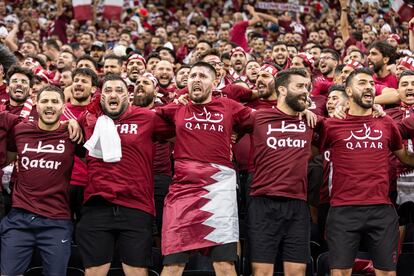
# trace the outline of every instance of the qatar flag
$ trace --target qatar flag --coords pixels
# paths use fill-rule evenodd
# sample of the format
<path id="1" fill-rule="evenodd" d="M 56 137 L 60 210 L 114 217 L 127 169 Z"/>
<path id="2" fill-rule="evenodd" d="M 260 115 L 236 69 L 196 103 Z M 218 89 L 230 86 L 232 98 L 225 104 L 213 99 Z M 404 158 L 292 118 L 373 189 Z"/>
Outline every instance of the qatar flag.
<path id="1" fill-rule="evenodd" d="M 199 250 L 203 251 L 207 248 L 218 245 L 236 242 L 239 240 L 239 231 L 237 207 L 236 182 L 236 174 L 234 170 L 225 166 L 214 164 L 210 164 L 187 160 L 176 160 L 174 168 L 175 172 L 173 182 L 170 186 L 168 194 L 165 199 L 163 219 L 162 240 L 162 254 L 167 255 L 180 252 L 192 250 Z"/>
<path id="2" fill-rule="evenodd" d="M 411 18 L 414 17 L 414 9 L 413 5 L 409 4 L 402 0 L 394 0 L 392 3 L 391 8 L 398 13 L 398 14 L 402 20 L 403 21 L 410 21 Z"/>
<path id="3" fill-rule="evenodd" d="M 93 17 L 93 11 L 92 0 L 73 0 L 72 3 L 74 10 L 74 15 L 75 19 L 80 21 L 91 20 Z"/>
<path id="4" fill-rule="evenodd" d="M 104 3 L 103 17 L 110 20 L 120 20 L 123 9 L 124 2 L 120 0 L 105 0 Z"/>

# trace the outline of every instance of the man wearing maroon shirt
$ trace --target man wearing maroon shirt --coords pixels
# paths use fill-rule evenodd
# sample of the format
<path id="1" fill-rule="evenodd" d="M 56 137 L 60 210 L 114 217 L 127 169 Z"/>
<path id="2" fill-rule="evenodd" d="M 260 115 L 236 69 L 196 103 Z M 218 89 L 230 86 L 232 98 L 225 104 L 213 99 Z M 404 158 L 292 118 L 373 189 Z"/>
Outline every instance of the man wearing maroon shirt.
<path id="1" fill-rule="evenodd" d="M 96 130 L 97 120 L 101 117 L 106 120 L 106 116 L 113 121 L 120 139 L 122 156 L 119 161 L 107 162 L 100 158 L 92 157 L 90 151 L 87 159 L 88 182 L 84 192 L 84 204 L 82 210 L 82 215 L 77 227 L 77 236 L 83 261 L 86 268 L 86 275 L 106 275 L 109 270 L 115 245 L 118 244 L 124 271 L 126 275 L 147 275 L 147 268 L 151 263 L 152 224 L 155 213 L 153 190 L 153 147 L 152 142 L 160 135 L 174 133 L 172 129 L 151 110 L 129 105 L 129 97 L 126 82 L 118 75 L 107 75 L 104 81 L 99 106 L 91 107 L 80 117 L 79 122 L 84 131 L 86 139 L 90 139 Z"/>
<path id="2" fill-rule="evenodd" d="M 391 164 L 390 171 L 390 179 L 393 190 L 391 191 L 393 192 L 397 191 L 395 202 L 399 205 L 398 213 L 400 217 L 399 221 L 400 225 L 400 239 L 403 243 L 405 235 L 405 225 L 407 225 L 410 220 L 409 214 L 411 213 L 410 203 L 404 206 L 400 206 L 405 203 L 413 201 L 413 197 L 412 188 L 414 184 L 412 180 L 413 174 L 413 168 L 401 163 L 393 155 L 390 160 Z M 399 86 L 398 90 L 401 101 L 400 106 L 386 110 L 387 115 L 394 119 L 397 124 L 401 124 L 403 120 L 412 120 L 414 116 L 413 110 L 414 104 L 414 71 L 407 70 L 402 72 L 399 81 Z M 411 154 L 413 153 L 413 144 L 412 137 L 408 137 L 405 135 L 405 131 L 400 131 L 401 134 L 404 140 L 404 144 L 408 152 Z"/>
<path id="3" fill-rule="evenodd" d="M 398 83 L 396 76 L 388 70 L 388 65 L 393 64 L 395 56 L 395 48 L 390 45 L 386 42 L 382 41 L 377 41 L 372 44 L 369 50 L 368 61 L 368 66 L 375 72 L 374 80 L 376 84 L 380 84 L 388 87 L 397 89 Z"/>
<path id="4" fill-rule="evenodd" d="M 13 127 L 17 124 L 18 120 L 18 116 L 12 114 L 8 112 L 2 111 L 4 112 L 0 112 L 0 168 L 2 168 L 5 163 L 6 159 L 6 144 L 7 138 L 10 134 Z M 0 212 L 0 218 L 4 217 L 5 213 L 7 212 L 6 205 L 10 206 L 10 191 L 8 187 L 0 187 L 3 194 L 1 197 Z M 5 184 L 7 182 L 5 178 L 3 181 L 3 174 L 4 176 L 3 170 L 0 170 L 0 178 L 2 180 L 2 184 Z M 13 170 L 11 166 L 9 171 Z M 10 175 L 6 177 L 9 179 Z"/>
<path id="5" fill-rule="evenodd" d="M 325 94 L 329 88 L 333 83 L 334 71 L 339 62 L 339 56 L 337 52 L 331 49 L 324 49 L 321 53 L 319 60 L 319 64 L 318 67 L 322 75 L 317 77 L 313 80 L 313 89 L 311 93 L 313 95 Z"/>
<path id="6" fill-rule="evenodd" d="M 91 101 L 91 99 L 97 88 L 99 79 L 95 72 L 88 68 L 78 68 L 73 73 L 73 83 L 71 86 L 71 95 L 70 102 L 66 104 L 65 109 L 60 119 L 64 121 L 71 119 L 78 119 L 84 111 L 86 111 L 87 106 Z M 78 221 L 80 217 L 80 212 L 83 201 L 83 192 L 88 180 L 86 164 L 76 156 L 70 183 L 70 197 L 71 209 L 74 215 L 74 219 Z"/>
<path id="7" fill-rule="evenodd" d="M 10 101 L 5 103 L 5 110 L 6 110 L 13 114 L 19 115 L 19 116 L 29 120 L 37 120 L 37 113 L 36 108 L 33 107 L 33 103 L 30 99 L 32 82 L 33 80 L 33 75 L 31 71 L 27 69 L 23 68 L 19 66 L 12 66 L 7 73 L 8 84 L 7 91 L 10 97 Z"/>
<path id="8" fill-rule="evenodd" d="M 277 41 L 272 47 L 272 60 L 275 64 L 284 70 L 284 69 L 288 69 L 290 67 L 291 61 L 289 57 L 289 53 L 287 49 L 287 44 L 284 42 Z"/>
<path id="9" fill-rule="evenodd" d="M 253 157 L 255 172 L 250 194 L 250 200 L 248 208 L 248 233 L 253 275 L 273 275 L 274 265 L 280 244 L 283 244 L 283 253 L 284 271 L 289 275 L 305 275 L 306 265 L 310 257 L 310 213 L 306 202 L 307 194 L 307 165 L 311 152 L 311 144 L 314 130 L 306 126 L 305 121 L 299 118 L 298 114 L 306 109 L 309 92 L 307 88 L 311 82 L 305 71 L 301 69 L 288 69 L 278 73 L 274 83 L 277 95 L 277 106 L 273 109 L 262 109 L 254 112 L 251 121 L 246 124 L 252 128 L 252 145 L 254 150 Z"/>
<path id="10" fill-rule="evenodd" d="M 198 62 L 191 67 L 188 83 L 190 103 L 184 106 L 173 104 L 158 109 L 157 113 L 175 126 L 177 136 L 174 151 L 175 164 L 174 169 L 175 174 L 167 196 L 165 200 L 162 236 L 162 252 L 165 256 L 164 261 L 165 266 L 161 275 L 181 275 L 192 250 L 207 250 L 211 255 L 217 275 L 237 275 L 233 263 L 237 258 L 236 245 L 238 238 L 238 224 L 236 194 L 236 174 L 233 169 L 231 147 L 231 138 L 233 127 L 239 125 L 250 117 L 251 110 L 234 101 L 224 97 L 216 98 L 212 97 L 213 84 L 216 77 L 216 69 L 206 62 Z"/>
<path id="11" fill-rule="evenodd" d="M 14 152 L 18 157 L 19 167 L 18 178 L 13 193 L 13 210 L 1 221 L 1 275 L 23 275 L 29 264 L 31 259 L 33 248 L 39 247 L 43 261 L 43 271 L 45 275 L 66 275 L 66 267 L 70 256 L 71 248 L 72 224 L 70 218 L 70 214 L 68 188 L 76 146 L 70 139 L 66 126 L 60 124 L 59 120 L 64 108 L 64 94 L 58 87 L 49 86 L 38 92 L 37 107 L 39 118 L 38 122 L 30 122 L 18 124 L 14 129 L 14 138 L 10 142 L 9 151 Z"/>
<path id="12" fill-rule="evenodd" d="M 247 4 L 246 9 L 252 17 L 250 20 L 243 20 L 243 18 L 242 14 L 238 12 L 233 15 L 233 19 L 235 23 L 230 31 L 230 41 L 236 44 L 241 47 L 246 51 L 248 51 L 248 43 L 246 37 L 246 29 L 250 26 L 254 25 L 262 19 L 259 16 L 255 11 L 254 7 Z"/>
<path id="13" fill-rule="evenodd" d="M 157 79 L 159 86 L 160 99 L 165 104 L 172 102 L 175 97 L 175 92 L 177 88 L 175 84 L 175 82 L 173 82 L 174 74 L 174 70 L 173 66 L 170 62 L 165 60 L 160 60 L 157 64 L 154 71 L 154 75 Z"/>
<path id="14" fill-rule="evenodd" d="M 156 213 L 156 220 L 157 230 L 161 232 L 162 226 L 162 222 L 164 201 L 165 197 L 168 192 L 168 188 L 172 180 L 172 170 L 171 157 L 173 146 L 173 144 L 164 140 L 163 142 L 155 142 L 155 151 L 153 168 L 154 166 L 154 197 Z M 150 73 L 144 73 L 143 75 L 138 77 L 135 86 L 133 105 L 151 109 L 153 109 L 157 106 L 161 106 L 163 105 L 156 96 L 158 88 L 158 83 L 156 78 Z"/>
<path id="15" fill-rule="evenodd" d="M 349 103 L 350 107 L 346 119 L 342 120 L 332 118 L 325 120 L 321 141 L 322 149 L 330 149 L 330 159 L 333 171 L 332 176 L 331 205 L 326 224 L 326 234 L 329 251 L 329 260 L 333 275 L 350 275 L 361 237 L 365 238 L 377 275 L 395 275 L 397 261 L 398 233 L 398 218 L 389 198 L 389 172 L 388 159 L 391 151 L 403 162 L 413 166 L 412 157 L 408 156 L 403 146 L 401 136 L 396 125 L 390 117 L 372 118 L 372 111 L 375 95 L 373 74 L 368 68 L 355 69 L 346 80 L 346 92 L 350 99 Z"/>

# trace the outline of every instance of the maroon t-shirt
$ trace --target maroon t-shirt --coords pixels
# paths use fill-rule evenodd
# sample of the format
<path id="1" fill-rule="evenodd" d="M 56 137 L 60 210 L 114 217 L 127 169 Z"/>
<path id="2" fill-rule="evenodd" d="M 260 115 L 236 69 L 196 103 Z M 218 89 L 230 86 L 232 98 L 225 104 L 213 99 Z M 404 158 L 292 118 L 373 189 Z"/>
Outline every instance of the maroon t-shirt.
<path id="1" fill-rule="evenodd" d="M 191 101 L 187 106 L 172 104 L 157 109 L 157 113 L 165 119 L 174 124 L 176 128 L 176 140 L 174 150 L 174 160 L 185 159 L 222 165 L 232 168 L 232 152 L 231 135 L 233 130 L 233 126 L 239 125 L 250 117 L 251 109 L 240 104 L 230 99 L 222 97 L 223 98 L 213 98 L 211 102 L 206 104 L 193 104 Z"/>
<path id="2" fill-rule="evenodd" d="M 374 80 L 376 84 L 384 85 L 384 86 L 397 89 L 398 87 L 398 81 L 396 76 L 390 73 L 390 74 L 383 78 L 379 78 L 378 76 L 374 75 Z"/>
<path id="3" fill-rule="evenodd" d="M 7 86 L 6 83 L 4 83 L 0 85 L 0 105 L 2 104 L 6 104 L 6 102 L 8 102 L 10 98 L 9 95 L 6 90 Z"/>
<path id="4" fill-rule="evenodd" d="M 246 35 L 246 31 L 249 25 L 248 21 L 242 21 L 235 24 L 234 25 L 230 32 L 230 42 L 232 42 L 236 44 L 241 47 L 247 52 L 249 51 L 248 46 Z"/>
<path id="5" fill-rule="evenodd" d="M 82 186 L 86 186 L 88 181 L 87 171 L 87 167 L 86 165 L 79 157 L 75 156 L 75 160 L 71 178 L 70 183 L 71 185 Z M 86 110 L 87 106 L 80 106 L 72 105 L 71 103 L 67 103 L 64 112 L 61 117 L 60 120 L 65 121 L 71 119 L 76 119 L 80 118 L 81 114 Z"/>
<path id="6" fill-rule="evenodd" d="M 10 113 L 15 115 L 20 116 L 21 113 L 24 106 L 25 105 L 16 106 L 12 106 L 9 104 L 7 104 L 6 107 L 6 111 L 10 112 Z M 33 105 L 29 115 L 26 119 L 26 120 L 31 121 L 37 121 L 38 119 L 38 115 L 37 110 L 35 105 Z"/>
<path id="7" fill-rule="evenodd" d="M 84 192 L 84 202 L 88 201 L 93 196 L 100 196 L 104 198 L 108 201 L 118 205 L 141 210 L 150 214 L 155 215 L 153 191 L 153 160 L 154 154 L 153 145 L 153 141 L 164 135 L 173 135 L 173 128 L 168 125 L 152 111 L 145 108 L 130 106 L 118 119 L 114 120 L 116 126 L 121 140 L 122 156 L 120 162 L 110 163 L 105 162 L 101 159 L 95 158 L 87 155 L 88 183 Z M 97 115 L 87 112 L 78 120 L 83 129 L 85 134 L 85 140 L 87 140 L 92 136 L 97 119 Z"/>
<path id="8" fill-rule="evenodd" d="M 71 175 L 74 159 L 75 150 L 77 146 L 69 138 L 69 134 L 66 126 L 60 126 L 56 131 L 48 131 L 42 130 L 38 127 L 37 122 L 24 122 L 15 126 L 14 131 L 14 139 L 10 145 L 8 150 L 18 153 L 18 162 L 19 170 L 13 193 L 13 208 L 20 208 L 45 217 L 55 219 L 70 219 L 69 194 L 68 187 Z"/>
<path id="9" fill-rule="evenodd" d="M 153 165 L 154 170 L 154 174 L 159 175 L 163 175 L 172 176 L 172 160 L 171 160 L 173 149 L 173 143 L 166 141 L 156 141 L 154 144 L 154 149 L 155 151 Z M 155 111 L 155 108 L 152 109 Z"/>
<path id="10" fill-rule="evenodd" d="M 251 139 L 250 135 L 246 135 L 241 138 L 239 142 L 235 145 L 234 150 L 237 162 L 239 164 L 239 168 L 246 169 L 250 172 L 254 172 L 253 155 L 253 150 L 251 147 Z M 245 105 L 255 110 L 271 108 L 276 108 L 277 104 L 277 100 L 267 101 L 259 98 Z"/>
<path id="11" fill-rule="evenodd" d="M 0 167 L 3 166 L 6 160 L 6 152 L 7 142 L 9 138 L 10 140 L 9 134 L 10 136 L 13 127 L 17 124 L 18 120 L 18 116 L 8 113 L 10 112 L 2 111 L 4 112 L 0 112 Z M 0 170 L 0 179 L 3 174 L 3 170 Z"/>
<path id="12" fill-rule="evenodd" d="M 328 116 L 327 115 L 327 111 L 326 107 L 327 97 L 326 95 L 317 95 L 315 96 L 310 96 L 312 103 L 309 109 L 311 111 L 317 115 L 324 117 Z"/>
<path id="13" fill-rule="evenodd" d="M 308 127 L 304 119 L 299 120 L 297 116 L 288 115 L 277 109 L 265 109 L 259 110 L 253 113 L 251 125 L 253 126 L 252 139 L 252 147 L 254 150 L 254 160 L 255 172 L 250 194 L 253 196 L 279 196 L 304 200 L 307 200 L 307 169 L 308 161 L 311 155 L 311 146 L 314 130 Z"/>
<path id="14" fill-rule="evenodd" d="M 388 194 L 390 186 L 389 179 L 389 166 L 388 159 L 390 153 L 403 148 L 402 139 L 395 122 L 390 117 L 374 118 L 370 115 L 366 116 L 353 116 L 348 114 L 346 119 L 342 120 L 331 118 L 324 121 L 323 133 L 321 137 L 321 144 L 323 149 L 330 149 L 330 159 L 332 163 L 332 179 L 331 206 L 353 205 L 391 204 Z"/>

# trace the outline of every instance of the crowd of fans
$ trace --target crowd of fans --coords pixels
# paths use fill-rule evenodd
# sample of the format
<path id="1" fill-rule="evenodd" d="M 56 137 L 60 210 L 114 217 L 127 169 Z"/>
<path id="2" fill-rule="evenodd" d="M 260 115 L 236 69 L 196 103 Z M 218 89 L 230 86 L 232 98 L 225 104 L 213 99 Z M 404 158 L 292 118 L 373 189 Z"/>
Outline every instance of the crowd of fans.
<path id="1" fill-rule="evenodd" d="M 211 256 L 217 275 L 235 275 L 234 263 L 242 255 L 251 263 L 253 275 L 272 275 L 276 256 L 284 261 L 284 271 L 290 275 L 304 275 L 310 258 L 309 241 L 314 239 L 320 246 L 318 253 L 329 250 L 332 275 L 350 275 L 357 250 L 368 250 L 373 258 L 363 266 L 366 271 L 380 275 L 394 275 L 401 246 L 408 238 L 406 228 L 414 219 L 412 155 L 414 88 L 414 18 L 403 18 L 389 6 L 389 1 L 301 1 L 282 6 L 272 2 L 214 1 L 126 1 L 119 20 L 104 18 L 102 2 L 94 3 L 93 19 L 83 22 L 76 21 L 70 1 L 0 1 L 0 161 L 2 173 L 1 275 L 21 275 L 28 269 L 33 247 L 40 248 L 45 275 L 64 275 L 72 243 L 79 245 L 87 275 L 107 275 L 116 247 L 126 275 L 145 275 L 151 263 L 151 247 L 161 247 L 165 265 L 162 275 L 181 275 L 191 253 L 198 251 Z M 337 147 L 343 130 L 348 132 L 343 148 L 358 152 L 352 154 Z M 322 151 L 311 157 L 311 144 Z"/>

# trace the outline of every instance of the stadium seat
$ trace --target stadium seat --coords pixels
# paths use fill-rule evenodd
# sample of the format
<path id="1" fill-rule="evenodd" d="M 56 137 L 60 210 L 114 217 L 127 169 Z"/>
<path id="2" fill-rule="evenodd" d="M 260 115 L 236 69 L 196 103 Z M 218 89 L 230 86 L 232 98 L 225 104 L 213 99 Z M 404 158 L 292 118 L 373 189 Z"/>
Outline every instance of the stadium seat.
<path id="1" fill-rule="evenodd" d="M 414 261 L 413 263 L 414 257 L 414 253 L 402 253 L 399 257 L 397 267 L 397 275 L 400 276 L 414 276 Z"/>
<path id="2" fill-rule="evenodd" d="M 39 266 L 40 267 L 33 267 L 27 270 L 24 276 L 43 276 L 43 267 Z M 66 276 L 84 276 L 84 271 L 81 269 L 73 267 L 68 267 Z"/>

